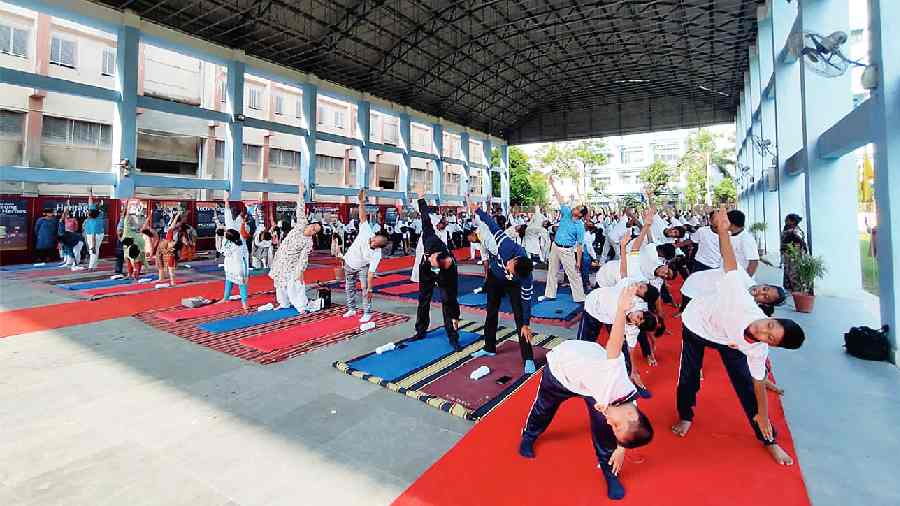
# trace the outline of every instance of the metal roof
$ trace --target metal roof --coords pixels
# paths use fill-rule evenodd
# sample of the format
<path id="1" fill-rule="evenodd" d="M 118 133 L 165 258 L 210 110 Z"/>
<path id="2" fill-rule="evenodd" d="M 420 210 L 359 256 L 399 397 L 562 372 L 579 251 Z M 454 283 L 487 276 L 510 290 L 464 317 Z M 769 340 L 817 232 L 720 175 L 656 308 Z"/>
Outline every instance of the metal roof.
<path id="1" fill-rule="evenodd" d="M 146 19 L 277 64 L 303 71 L 333 82 L 508 139 L 512 143 L 557 140 L 695 126 L 733 120 L 748 63 L 748 49 L 756 34 L 756 0 L 479 0 L 475 1 L 415 0 L 93 0 L 120 9 L 129 9 Z"/>

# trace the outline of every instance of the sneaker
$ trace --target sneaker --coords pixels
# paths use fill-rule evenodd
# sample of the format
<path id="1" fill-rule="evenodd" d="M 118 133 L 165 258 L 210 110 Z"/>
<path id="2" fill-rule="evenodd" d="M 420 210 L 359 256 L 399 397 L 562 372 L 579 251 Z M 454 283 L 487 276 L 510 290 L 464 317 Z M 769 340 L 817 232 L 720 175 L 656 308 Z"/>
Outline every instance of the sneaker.
<path id="1" fill-rule="evenodd" d="M 478 265 L 483 265 L 483 260 L 479 260 L 475 263 Z"/>
<path id="2" fill-rule="evenodd" d="M 480 294 L 483 290 L 483 288 L 482 287 L 478 287 L 474 289 L 472 293 L 475 294 Z"/>
<path id="3" fill-rule="evenodd" d="M 370 321 L 372 317 L 370 313 L 364 313 L 362 317 L 359 320 L 360 323 L 366 323 Z"/>
<path id="4" fill-rule="evenodd" d="M 355 315 L 356 314 L 356 310 L 354 309 L 349 309 L 343 314 L 343 318 L 349 318 Z"/>
<path id="5" fill-rule="evenodd" d="M 85 269 L 85 267 L 83 266 L 77 265 L 73 265 L 71 268 L 72 271 L 80 271 Z"/>
<path id="6" fill-rule="evenodd" d="M 533 374 L 536 370 L 536 366 L 533 360 L 526 360 L 524 364 L 524 373 L 527 374 Z"/>
<path id="7" fill-rule="evenodd" d="M 482 349 L 477 351 L 472 354 L 471 353 L 471 358 L 490 357 L 494 356 L 497 354 L 495 353 L 488 352 Z"/>
<path id="8" fill-rule="evenodd" d="M 550 300 L 551 301 L 556 299 L 554 298 L 547 297 L 542 295 L 538 297 L 538 301 L 541 302 L 542 302 L 546 300 Z"/>

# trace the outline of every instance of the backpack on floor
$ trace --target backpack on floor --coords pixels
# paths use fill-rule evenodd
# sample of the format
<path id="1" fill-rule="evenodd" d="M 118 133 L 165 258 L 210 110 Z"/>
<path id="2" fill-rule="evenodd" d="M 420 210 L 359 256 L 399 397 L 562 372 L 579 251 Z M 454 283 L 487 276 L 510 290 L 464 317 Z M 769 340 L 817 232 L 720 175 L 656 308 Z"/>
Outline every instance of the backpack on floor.
<path id="1" fill-rule="evenodd" d="M 878 330 L 865 326 L 851 328 L 850 331 L 844 334 L 845 343 L 844 347 L 846 352 L 855 357 L 866 360 L 875 361 L 889 361 L 891 352 L 891 347 L 887 336 L 888 328 L 886 324 L 882 329 Z"/>

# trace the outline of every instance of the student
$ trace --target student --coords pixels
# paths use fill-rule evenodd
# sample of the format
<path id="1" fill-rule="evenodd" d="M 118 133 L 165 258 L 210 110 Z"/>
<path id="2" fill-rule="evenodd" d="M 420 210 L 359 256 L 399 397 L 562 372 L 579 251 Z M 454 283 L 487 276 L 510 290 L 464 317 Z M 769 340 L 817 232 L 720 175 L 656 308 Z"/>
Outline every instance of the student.
<path id="1" fill-rule="evenodd" d="M 213 215 L 213 219 L 215 224 L 215 258 L 219 258 L 221 254 L 221 250 L 224 239 L 225 230 L 225 225 L 219 220 L 218 211 L 216 210 Z"/>
<path id="2" fill-rule="evenodd" d="M 296 224 L 282 241 L 280 247 L 275 253 L 269 275 L 274 283 L 276 291 L 276 298 L 280 310 L 292 306 L 301 314 L 306 311 L 308 303 L 304 278 L 304 274 L 308 264 L 309 255 L 313 249 L 313 239 L 321 229 L 321 225 L 317 223 L 309 224 L 306 216 L 304 200 L 305 192 L 302 180 L 298 185 L 298 199 L 296 207 Z M 337 233 L 332 237 L 338 237 Z"/>
<path id="3" fill-rule="evenodd" d="M 513 242 L 491 216 L 481 209 L 477 209 L 478 216 L 488 229 L 497 245 L 497 252 L 489 255 L 489 268 L 486 282 L 487 302 L 484 334 L 485 346 L 471 357 L 492 356 L 496 355 L 496 337 L 501 299 L 505 295 L 509 298 L 517 328 L 520 350 L 524 364 L 523 368 L 526 374 L 534 373 L 536 369 L 531 342 L 532 334 L 530 323 L 533 288 L 533 280 L 532 276 L 533 264 L 524 249 Z M 468 205 L 470 212 L 476 212 L 476 208 L 469 198 Z"/>
<path id="4" fill-rule="evenodd" d="M 625 278 L 613 287 L 601 287 L 592 291 L 586 296 L 585 309 L 579 327 L 577 339 L 594 342 L 598 340 L 601 327 L 606 327 L 608 332 L 614 322 L 616 304 L 622 291 L 629 286 L 635 286 L 635 298 L 631 307 L 626 313 L 626 346 L 623 351 L 627 368 L 631 378 L 637 387 L 640 396 L 648 399 L 651 395 L 642 382 L 637 368 L 633 367 L 634 358 L 632 356 L 637 344 L 639 334 L 653 331 L 657 326 L 657 317 L 647 308 L 653 306 L 660 295 L 652 285 L 640 280 Z"/>
<path id="5" fill-rule="evenodd" d="M 359 192 L 359 232 L 344 256 L 345 292 L 348 309 L 342 317 L 348 318 L 353 317 L 357 310 L 357 296 L 361 296 L 364 311 L 359 323 L 366 323 L 371 319 L 372 299 L 372 283 L 382 255 L 382 250 L 388 242 L 387 237 L 383 235 L 376 235 L 368 223 L 365 209 L 366 203 L 366 191 L 362 188 Z M 362 293 L 358 294 L 356 287 L 357 281 L 361 285 Z"/>
<path id="6" fill-rule="evenodd" d="M 534 443 L 548 427 L 562 402 L 573 397 L 583 398 L 590 418 L 590 427 L 594 450 L 607 485 L 608 497 L 613 500 L 623 499 L 625 491 L 618 477 L 625 459 L 626 450 L 649 444 L 653 437 L 653 429 L 647 416 L 639 410 L 636 403 L 637 391 L 630 379 L 622 354 L 627 313 L 632 305 L 636 287 L 623 289 L 618 301 L 615 319 L 605 348 L 595 342 L 572 340 L 564 341 L 547 354 L 548 366 L 543 372 L 539 389 L 523 430 L 518 453 L 525 458 L 535 458 Z"/>
<path id="7" fill-rule="evenodd" d="M 584 233 L 584 223 L 580 220 L 587 215 L 587 208 L 582 205 L 571 208 L 565 204 L 557 189 L 553 178 L 551 176 L 550 183 L 557 200 L 561 203 L 560 211 L 561 219 L 550 252 L 546 286 L 544 295 L 540 297 L 539 301 L 556 299 L 557 293 L 557 275 L 561 264 L 568 278 L 572 292 L 573 301 L 577 303 L 583 302 L 585 297 L 583 284 L 579 270 L 582 261 Z"/>
<path id="8" fill-rule="evenodd" d="M 84 268 L 79 265 L 81 257 L 82 250 L 84 246 L 84 241 L 80 233 L 65 230 L 62 234 L 59 239 L 65 261 L 65 266 L 70 266 L 72 271 L 82 270 Z"/>
<path id="9" fill-rule="evenodd" d="M 683 341 L 677 390 L 677 407 L 680 420 L 671 430 L 680 437 L 686 436 L 692 424 L 705 348 L 713 348 L 719 352 L 730 380 L 756 436 L 765 446 L 777 463 L 790 466 L 794 460 L 776 443 L 776 433 L 769 420 L 766 385 L 766 365 L 770 345 L 794 350 L 801 346 L 805 338 L 802 328 L 792 320 L 768 318 L 759 308 L 747 288 L 738 269 L 729 232 L 729 221 L 726 209 L 722 207 L 713 217 L 713 223 L 717 230 L 725 275 L 714 294 L 701 296 L 692 300 L 683 313 Z"/>
<path id="10" fill-rule="evenodd" d="M 241 234 L 236 227 L 240 226 L 241 222 L 233 217 L 228 197 L 226 194 L 224 215 L 226 231 L 220 252 L 224 258 L 225 281 L 223 297 L 218 303 L 226 303 L 230 298 L 233 285 L 238 285 L 243 311 L 249 312 L 247 284 L 249 280 L 249 252 L 246 244 Z"/>
<path id="11" fill-rule="evenodd" d="M 416 338 L 424 338 L 430 325 L 431 303 L 435 286 L 441 288 L 443 321 L 450 345 L 457 351 L 462 351 L 459 341 L 459 327 L 460 309 L 458 299 L 458 270 L 456 262 L 447 244 L 438 237 L 429 220 L 424 222 L 423 230 L 420 242 L 423 247 L 423 255 L 418 265 L 413 267 L 419 269 L 419 281 L 417 314 L 415 327 L 416 331 Z M 428 207 L 424 198 L 418 198 L 417 194 L 411 193 L 410 198 L 417 201 L 419 214 L 428 216 Z"/>
<path id="12" fill-rule="evenodd" d="M 135 244 L 134 239 L 130 237 L 127 237 L 122 240 L 123 247 L 125 252 L 125 259 L 127 270 L 127 276 L 136 282 L 140 278 L 142 270 L 144 264 L 143 253 L 139 246 Z"/>
<path id="13" fill-rule="evenodd" d="M 713 229 L 714 223 L 709 226 L 704 226 L 699 228 L 691 235 L 691 239 L 696 245 L 696 249 L 690 271 L 695 272 L 718 268 L 721 266 L 722 259 L 719 247 L 717 231 Z"/>
<path id="14" fill-rule="evenodd" d="M 84 237 L 89 249 L 89 259 L 88 268 L 92 270 L 96 268 L 99 259 L 100 249 L 103 240 L 105 229 L 105 221 L 101 218 L 101 214 L 98 207 L 94 202 L 92 190 L 90 190 L 88 204 L 88 217 L 84 220 L 83 227 Z"/>
<path id="15" fill-rule="evenodd" d="M 36 262 L 47 262 L 53 260 L 56 253 L 58 237 L 58 222 L 51 208 L 44 208 L 42 212 L 42 216 L 36 220 L 34 227 L 35 243 L 35 258 Z"/>
<path id="16" fill-rule="evenodd" d="M 715 294 L 718 287 L 725 278 L 726 272 L 722 269 L 713 269 L 693 273 L 686 279 L 680 290 L 682 297 L 682 311 L 692 299 Z M 758 305 L 774 307 L 784 304 L 786 297 L 786 290 L 780 286 L 765 284 L 757 284 L 743 269 L 737 268 L 738 275 L 750 294 Z"/>
<path id="17" fill-rule="evenodd" d="M 434 230 L 437 237 L 450 247 L 451 241 L 450 235 L 447 229 L 447 221 L 440 215 L 435 213 L 431 214 L 422 215 L 423 224 L 417 232 L 418 238 L 415 250 L 415 256 L 414 265 L 420 265 L 424 252 L 424 246 L 422 240 L 425 226 L 430 222 Z M 419 283 L 419 269 L 413 268 L 411 274 L 411 281 Z"/>
<path id="18" fill-rule="evenodd" d="M 269 269 L 272 263 L 273 257 L 273 237 L 271 233 L 263 227 L 258 228 L 254 239 L 253 262 L 254 268 L 263 269 Z"/>
<path id="19" fill-rule="evenodd" d="M 745 216 L 743 212 L 739 210 L 730 210 L 728 214 L 730 226 L 731 238 L 738 267 L 744 270 L 751 278 L 754 276 L 759 264 L 759 255 L 758 246 L 752 235 L 744 228 L 745 224 Z"/>

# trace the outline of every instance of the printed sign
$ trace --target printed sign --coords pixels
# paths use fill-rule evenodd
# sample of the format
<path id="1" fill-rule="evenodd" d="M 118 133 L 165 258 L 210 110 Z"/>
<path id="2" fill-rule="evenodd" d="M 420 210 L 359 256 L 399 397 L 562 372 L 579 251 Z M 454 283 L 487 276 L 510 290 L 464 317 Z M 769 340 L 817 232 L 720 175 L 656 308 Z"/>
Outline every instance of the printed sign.
<path id="1" fill-rule="evenodd" d="M 26 250 L 28 246 L 29 229 L 28 224 L 28 203 L 27 199 L 19 198 L 0 199 L 0 251 L 5 251 Z"/>
<path id="2" fill-rule="evenodd" d="M 217 216 L 219 222 L 224 224 L 224 204 L 213 202 L 199 202 L 196 204 L 197 224 L 196 230 L 199 238 L 207 238 L 215 236 L 216 225 L 215 221 Z"/>

